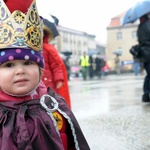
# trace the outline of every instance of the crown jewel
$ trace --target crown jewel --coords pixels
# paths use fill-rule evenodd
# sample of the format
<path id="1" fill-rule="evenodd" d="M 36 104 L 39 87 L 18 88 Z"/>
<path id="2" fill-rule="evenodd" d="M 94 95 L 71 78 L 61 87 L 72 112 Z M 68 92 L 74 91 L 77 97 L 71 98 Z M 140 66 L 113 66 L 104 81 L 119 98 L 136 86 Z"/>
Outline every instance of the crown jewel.
<path id="1" fill-rule="evenodd" d="M 2 1 L 4 0 L 0 0 L 0 49 L 5 48 L 21 48 L 32 49 L 36 51 L 40 51 L 42 50 L 43 30 L 43 22 L 38 13 L 35 0 L 33 0 L 33 1 L 29 8 L 27 13 L 25 14 L 22 12 L 18 10 L 15 10 L 15 11 L 11 13 L 4 2 Z"/>

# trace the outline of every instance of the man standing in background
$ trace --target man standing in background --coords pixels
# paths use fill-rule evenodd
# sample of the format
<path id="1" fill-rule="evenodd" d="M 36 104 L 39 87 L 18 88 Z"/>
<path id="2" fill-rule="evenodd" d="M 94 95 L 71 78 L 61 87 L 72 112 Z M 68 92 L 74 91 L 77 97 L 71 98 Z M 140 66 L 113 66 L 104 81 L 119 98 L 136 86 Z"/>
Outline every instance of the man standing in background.
<path id="1" fill-rule="evenodd" d="M 120 63 L 119 54 L 117 54 L 115 58 L 115 70 L 117 74 L 120 74 Z"/>
<path id="2" fill-rule="evenodd" d="M 89 63 L 89 56 L 85 53 L 87 52 L 83 52 L 83 56 L 80 57 L 80 61 L 79 64 L 81 67 L 82 75 L 84 80 L 86 80 L 88 75 Z"/>

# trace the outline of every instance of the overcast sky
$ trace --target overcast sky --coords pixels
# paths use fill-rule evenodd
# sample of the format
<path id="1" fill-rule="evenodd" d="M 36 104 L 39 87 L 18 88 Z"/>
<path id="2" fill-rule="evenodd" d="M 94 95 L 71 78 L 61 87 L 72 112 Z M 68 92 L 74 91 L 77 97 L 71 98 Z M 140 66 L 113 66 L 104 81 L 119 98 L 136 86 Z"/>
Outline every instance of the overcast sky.
<path id="1" fill-rule="evenodd" d="M 134 5 L 138 0 L 101 0 L 103 1 L 97 0 L 43 0 L 37 0 L 37 4 L 38 8 L 40 11 L 40 13 L 49 13 L 55 16 L 59 19 L 59 24 L 65 27 L 66 27 L 77 30 L 87 32 L 87 33 L 96 35 L 97 38 L 96 38 L 99 42 L 106 43 L 106 28 L 109 24 L 112 18 L 119 14 L 123 12 Z"/>

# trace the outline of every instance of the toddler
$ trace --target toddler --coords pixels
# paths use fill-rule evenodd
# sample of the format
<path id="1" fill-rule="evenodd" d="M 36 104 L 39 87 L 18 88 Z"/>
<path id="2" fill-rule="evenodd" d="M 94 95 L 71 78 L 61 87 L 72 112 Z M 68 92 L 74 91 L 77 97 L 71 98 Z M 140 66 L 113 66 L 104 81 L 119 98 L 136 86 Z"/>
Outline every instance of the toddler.
<path id="1" fill-rule="evenodd" d="M 0 7 L 1 11 L 0 16 L 1 25 L 0 32 L 1 37 L 0 44 L 0 149 L 3 150 L 88 150 L 90 149 L 79 125 L 75 117 L 63 98 L 54 92 L 49 88 L 48 90 L 41 81 L 44 64 L 43 58 L 41 53 L 42 47 L 43 30 L 42 29 L 42 21 L 38 14 L 35 1 L 28 2 L 30 0 L 7 0 L 5 4 L 3 0 L 0 0 Z M 24 3 L 31 4 L 26 10 Z M 21 11 L 22 6 L 24 11 Z M 14 9 L 15 5 L 17 9 Z"/>

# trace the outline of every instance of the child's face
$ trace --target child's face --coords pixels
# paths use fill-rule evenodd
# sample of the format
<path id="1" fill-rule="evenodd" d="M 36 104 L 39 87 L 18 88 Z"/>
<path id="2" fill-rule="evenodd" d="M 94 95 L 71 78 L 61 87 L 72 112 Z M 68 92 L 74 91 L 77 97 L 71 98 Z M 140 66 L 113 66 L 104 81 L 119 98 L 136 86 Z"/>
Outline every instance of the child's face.
<path id="1" fill-rule="evenodd" d="M 1 89 L 6 92 L 10 94 L 17 95 L 22 95 L 26 94 L 30 92 L 38 85 L 40 78 L 39 68 L 37 64 L 35 62 L 27 60 L 11 60 L 13 61 L 8 61 L 0 65 L 0 89 Z"/>

